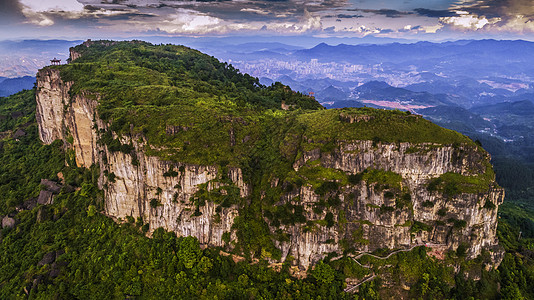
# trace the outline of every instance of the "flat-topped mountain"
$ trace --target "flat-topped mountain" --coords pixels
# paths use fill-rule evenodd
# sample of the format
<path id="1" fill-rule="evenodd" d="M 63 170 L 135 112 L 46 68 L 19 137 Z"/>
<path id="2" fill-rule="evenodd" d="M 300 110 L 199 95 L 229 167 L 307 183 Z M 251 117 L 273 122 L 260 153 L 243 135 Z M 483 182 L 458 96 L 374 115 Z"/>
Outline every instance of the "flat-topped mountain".
<path id="1" fill-rule="evenodd" d="M 71 49 L 70 64 L 43 68 L 37 75 L 37 115 L 40 139 L 47 144 L 60 138 L 72 152 L 78 166 L 99 166 L 99 186 L 104 192 L 104 210 L 107 215 L 124 219 L 133 218 L 149 224 L 150 233 L 160 227 L 183 236 L 194 236 L 204 245 L 222 247 L 237 254 L 277 262 L 295 258 L 292 263 L 306 269 L 331 253 L 338 255 L 373 251 L 382 248 L 408 249 L 414 246 L 426 244 L 448 249 L 465 248 L 469 259 L 488 251 L 497 265 L 503 252 L 496 246 L 497 206 L 502 203 L 504 192 L 497 186 L 487 152 L 468 138 L 456 132 L 442 128 L 416 115 L 399 111 L 388 111 L 369 108 L 326 110 L 311 97 L 294 92 L 280 83 L 264 86 L 256 79 L 197 51 L 182 46 L 162 45 L 157 46 L 142 42 L 89 41 Z"/>

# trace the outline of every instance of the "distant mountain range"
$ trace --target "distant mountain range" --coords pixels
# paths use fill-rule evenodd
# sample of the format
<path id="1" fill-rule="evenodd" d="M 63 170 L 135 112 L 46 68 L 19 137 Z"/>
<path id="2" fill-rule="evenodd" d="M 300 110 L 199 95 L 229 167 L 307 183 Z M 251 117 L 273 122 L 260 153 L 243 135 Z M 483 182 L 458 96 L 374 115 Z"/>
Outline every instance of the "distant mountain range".
<path id="1" fill-rule="evenodd" d="M 0 41 L 0 76 L 12 78 L 27 76 L 35 76 L 38 69 L 50 64 L 50 60 L 54 58 L 60 59 L 65 62 L 69 54 L 68 48 L 79 43 L 81 41 L 49 40 L 24 40 L 22 41 Z"/>
<path id="2" fill-rule="evenodd" d="M 0 97 L 5 97 L 16 93 L 25 89 L 32 89 L 35 83 L 36 78 L 29 76 L 23 76 L 25 77 L 14 78 L 10 78 L 0 77 Z"/>

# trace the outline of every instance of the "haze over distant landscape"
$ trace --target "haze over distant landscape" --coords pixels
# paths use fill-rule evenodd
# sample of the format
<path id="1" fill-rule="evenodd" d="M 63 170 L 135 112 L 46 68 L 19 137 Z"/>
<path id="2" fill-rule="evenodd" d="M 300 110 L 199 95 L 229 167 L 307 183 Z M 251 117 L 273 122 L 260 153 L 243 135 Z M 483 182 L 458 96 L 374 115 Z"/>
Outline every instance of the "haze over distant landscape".
<path id="1" fill-rule="evenodd" d="M 115 297 L 161 297 L 164 288 L 185 298 L 280 298 L 342 295 L 348 299 L 355 290 L 366 299 L 390 298 L 453 299 L 528 299 L 534 296 L 534 150 L 534 0 L 189 0 L 7 0 L 0 2 L 0 214 L 0 296 L 10 294 L 84 298 L 109 296 L 99 280 L 115 288 Z M 28 228 L 19 235 L 29 246 L 19 252 L 15 226 Z M 173 240 L 170 233 L 197 238 Z M 52 59 L 59 59 L 62 65 L 49 67 Z M 111 216 L 120 219 L 119 225 L 106 218 Z"/>

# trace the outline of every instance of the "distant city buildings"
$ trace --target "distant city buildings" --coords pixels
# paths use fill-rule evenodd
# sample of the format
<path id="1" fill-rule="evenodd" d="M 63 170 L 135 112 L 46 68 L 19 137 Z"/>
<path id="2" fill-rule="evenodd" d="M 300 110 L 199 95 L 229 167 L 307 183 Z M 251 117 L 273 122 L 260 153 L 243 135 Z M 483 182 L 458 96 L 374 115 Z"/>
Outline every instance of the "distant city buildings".
<path id="1" fill-rule="evenodd" d="M 403 71 L 385 66 L 381 64 L 367 65 L 333 62 L 321 62 L 317 59 L 312 59 L 308 61 L 269 59 L 262 59 L 254 61 L 230 60 L 229 62 L 242 72 L 247 73 L 255 77 L 266 77 L 275 80 L 283 76 L 289 76 L 292 80 L 319 79 L 328 78 L 339 81 L 364 82 L 371 80 L 377 80 L 384 81 L 393 86 L 404 86 L 422 81 L 417 71 L 412 68 Z"/>

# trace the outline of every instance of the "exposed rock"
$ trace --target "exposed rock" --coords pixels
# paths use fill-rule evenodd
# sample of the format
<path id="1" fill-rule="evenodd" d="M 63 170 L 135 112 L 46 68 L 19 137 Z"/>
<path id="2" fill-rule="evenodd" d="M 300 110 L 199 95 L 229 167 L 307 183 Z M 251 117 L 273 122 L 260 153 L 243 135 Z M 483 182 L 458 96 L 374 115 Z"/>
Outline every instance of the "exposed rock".
<path id="1" fill-rule="evenodd" d="M 62 172 L 59 172 L 58 171 L 57 176 L 60 182 L 60 184 L 64 184 L 64 176 Z"/>
<path id="2" fill-rule="evenodd" d="M 310 161 L 316 161 L 320 166 L 352 174 L 361 172 L 369 168 L 394 172 L 402 177 L 401 187 L 409 196 L 409 207 L 396 208 L 395 197 L 386 197 L 385 192 L 389 190 L 364 181 L 337 187 L 329 196 L 338 196 L 341 204 L 319 210 L 313 210 L 321 198 L 309 183 L 283 195 L 279 202 L 302 205 L 306 219 L 311 225 L 303 224 L 271 226 L 271 231 L 281 230 L 290 240 L 276 242 L 284 260 L 290 254 L 304 270 L 331 252 L 344 253 L 344 245 L 358 251 L 371 251 L 384 247 L 406 249 L 418 244 L 433 243 L 454 250 L 463 242 L 469 243 L 468 258 L 474 258 L 485 250 L 491 251 L 497 265 L 502 258 L 496 237 L 497 209 L 484 209 L 484 203 L 489 202 L 498 207 L 503 201 L 504 190 L 490 186 L 486 192 L 476 194 L 464 193 L 449 197 L 440 192 L 431 192 L 426 188 L 430 180 L 448 172 L 469 176 L 483 173 L 489 157 L 474 147 L 430 144 L 384 143 L 377 141 L 340 141 L 335 149 L 324 153 L 319 148 L 303 153 L 293 166 L 296 172 Z M 99 129 L 107 129 L 107 124 L 98 117 L 98 98 L 80 94 L 70 97 L 68 92 L 73 83 L 61 81 L 58 69 L 44 69 L 39 72 L 37 83 L 37 116 L 41 141 L 48 144 L 57 139 L 67 140 L 67 132 L 72 136 L 77 165 L 87 167 L 97 163 L 101 171 L 98 187 L 105 188 L 105 213 L 116 218 L 141 217 L 151 230 L 161 227 L 183 236 L 195 236 L 203 245 L 224 247 L 223 234 L 230 233 L 230 240 L 236 240 L 236 234 L 232 226 L 239 209 L 235 205 L 223 208 L 209 201 L 197 209 L 190 200 L 204 183 L 209 191 L 220 187 L 221 183 L 215 182 L 220 170 L 217 166 L 174 163 L 146 155 L 142 137 L 122 137 L 121 143 L 133 145 L 136 159 L 130 154 L 109 151 L 108 146 L 97 143 Z M 228 168 L 228 176 L 244 198 L 249 197 L 251 189 L 240 168 Z M 346 122 L 370 122 L 370 116 L 340 116 Z M 328 212 L 334 216 L 336 225 L 329 227 L 324 225 Z M 166 133 L 172 134 L 185 129 L 178 126 L 167 126 Z M 411 230 L 413 224 L 423 224 L 427 230 Z M 460 227 L 447 221 L 452 218 L 466 223 Z M 181 171 L 175 176 L 167 176 L 170 169 Z M 151 199 L 157 199 L 160 205 L 154 207 L 150 205 Z M 115 174 L 111 182 L 104 174 Z M 406 115 L 407 119 L 419 117 Z M 437 211 L 446 211 L 440 216 Z"/>
<path id="3" fill-rule="evenodd" d="M 341 113 L 339 117 L 341 121 L 349 123 L 362 122 L 368 122 L 373 119 L 374 119 L 374 117 L 369 115 L 353 115 L 342 113 Z"/>
<path id="4" fill-rule="evenodd" d="M 4 216 L 2 220 L 2 228 L 13 228 L 16 224 L 16 220 L 13 218 L 9 216 Z"/>
<path id="5" fill-rule="evenodd" d="M 44 221 L 48 219 L 49 217 L 48 210 L 46 207 L 42 206 L 40 207 L 39 207 L 36 218 L 36 222 L 39 223 Z"/>
<path id="6" fill-rule="evenodd" d="M 23 208 L 27 210 L 31 210 L 36 206 L 37 202 L 37 198 L 31 198 L 23 202 Z"/>
<path id="7" fill-rule="evenodd" d="M 59 193 L 62 187 L 63 186 L 53 181 L 46 179 L 41 179 L 40 184 L 44 186 L 46 189 L 47 190 L 53 193 Z"/>
<path id="8" fill-rule="evenodd" d="M 53 262 L 55 263 L 52 263 L 50 272 L 49 273 L 49 277 L 54 278 L 58 277 L 61 273 L 61 269 L 57 262 Z"/>
<path id="9" fill-rule="evenodd" d="M 41 282 L 43 278 L 43 275 L 38 275 L 33 281 L 31 289 L 37 289 L 38 286 Z"/>
<path id="10" fill-rule="evenodd" d="M 53 198 L 53 193 L 50 191 L 45 190 L 41 190 L 37 200 L 37 203 L 44 205 L 47 205 L 52 204 Z"/>
<path id="11" fill-rule="evenodd" d="M 182 131 L 188 131 L 189 129 L 189 127 L 185 126 L 177 126 L 167 125 L 166 128 L 166 134 L 169 135 L 174 135 Z"/>
<path id="12" fill-rule="evenodd" d="M 17 129 L 13 135 L 13 138 L 16 139 L 17 139 L 26 135 L 26 132 L 25 131 L 21 129 Z"/>
<path id="13" fill-rule="evenodd" d="M 48 264 L 50 264 L 55 261 L 56 257 L 56 255 L 55 251 L 51 251 L 51 252 L 46 253 L 43 257 L 38 263 L 37 266 L 42 266 Z"/>
<path id="14" fill-rule="evenodd" d="M 66 252 L 63 249 L 55 251 L 55 259 L 51 266 L 51 271 L 50 269 L 49 275 L 51 278 L 55 278 L 59 276 L 61 274 L 62 268 L 68 265 L 68 262 L 60 260 L 61 255 L 62 255 Z"/>
<path id="15" fill-rule="evenodd" d="M 22 117 L 24 115 L 22 111 L 14 111 L 16 112 L 12 112 L 11 115 L 12 118 L 15 119 Z"/>

